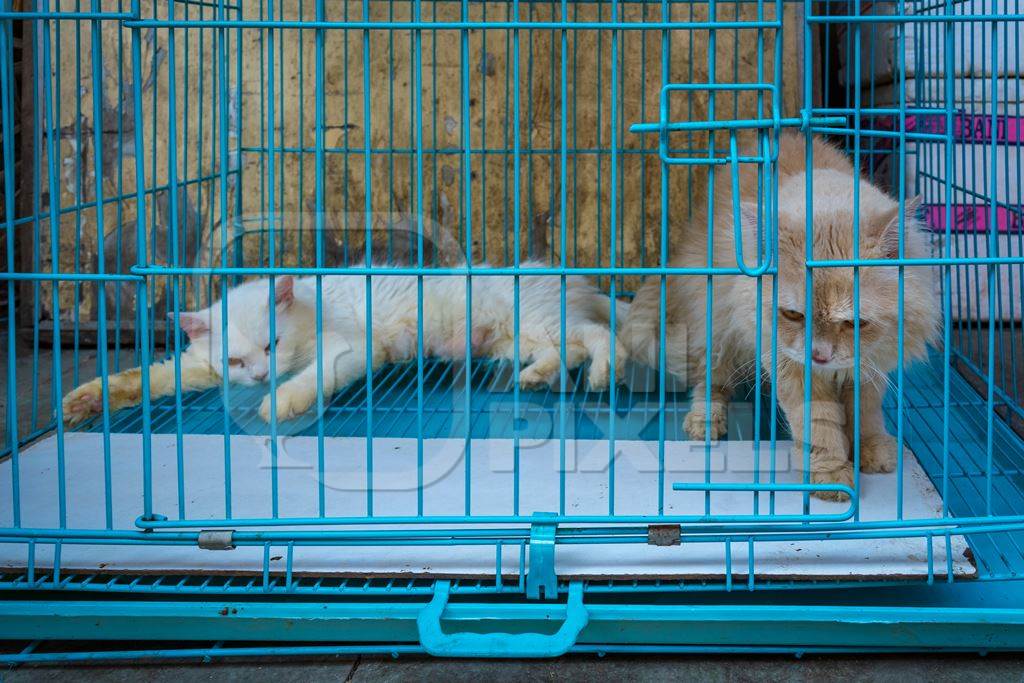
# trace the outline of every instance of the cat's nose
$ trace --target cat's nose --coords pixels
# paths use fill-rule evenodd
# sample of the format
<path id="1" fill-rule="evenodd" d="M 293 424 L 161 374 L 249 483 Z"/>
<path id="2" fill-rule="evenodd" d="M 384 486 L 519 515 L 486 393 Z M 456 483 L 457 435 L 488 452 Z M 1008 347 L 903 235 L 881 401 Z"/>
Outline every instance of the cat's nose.
<path id="1" fill-rule="evenodd" d="M 824 364 L 830 361 L 832 357 L 831 349 L 815 346 L 812 350 L 812 358 L 815 363 Z"/>
<path id="2" fill-rule="evenodd" d="M 258 372 L 254 371 L 252 376 L 254 380 L 260 382 L 265 381 L 268 375 L 268 370 L 264 369 L 264 370 Z"/>

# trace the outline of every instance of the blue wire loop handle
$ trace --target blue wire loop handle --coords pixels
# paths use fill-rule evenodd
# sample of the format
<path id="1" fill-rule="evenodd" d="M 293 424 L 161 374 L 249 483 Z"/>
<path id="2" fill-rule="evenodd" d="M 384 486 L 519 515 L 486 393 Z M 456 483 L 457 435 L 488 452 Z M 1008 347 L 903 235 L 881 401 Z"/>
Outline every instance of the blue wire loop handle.
<path id="1" fill-rule="evenodd" d="M 827 130 L 836 126 L 848 125 L 848 117 L 840 115 L 812 116 L 810 110 L 802 109 L 800 117 L 781 118 L 775 109 L 771 118 L 723 119 L 704 121 L 669 121 L 669 93 L 676 91 L 752 91 L 763 90 L 771 93 L 773 102 L 777 100 L 775 86 L 767 83 L 734 84 L 700 83 L 670 83 L 662 86 L 659 102 L 659 120 L 655 122 L 638 122 L 630 125 L 629 131 L 636 134 L 659 133 L 659 156 L 664 163 L 671 165 L 700 165 L 728 163 L 728 160 L 718 158 L 706 159 L 673 156 L 669 147 L 667 133 L 676 132 L 726 130 L 730 131 L 766 129 L 777 132 L 784 128 L 798 128 L 805 130 L 812 126 Z M 741 160 L 768 163 L 769 156 L 758 158 L 744 158 Z"/>
<path id="2" fill-rule="evenodd" d="M 731 131 L 730 136 L 730 156 L 734 234 L 734 248 L 737 267 L 746 275 L 752 277 L 757 277 L 765 274 L 771 266 L 774 256 L 774 247 L 775 241 L 774 234 L 775 222 L 771 204 L 767 202 L 763 205 L 765 209 L 765 218 L 763 235 L 764 243 L 764 260 L 752 269 L 746 265 L 743 252 L 742 215 L 739 182 L 739 164 L 738 149 L 735 131 Z M 769 163 L 769 141 L 766 135 L 763 140 L 763 149 L 764 159 Z M 765 192 L 766 200 L 770 199 L 770 192 Z"/>
<path id="3" fill-rule="evenodd" d="M 583 590 L 582 581 L 572 581 L 569 586 L 565 620 L 554 634 L 528 633 L 445 633 L 441 627 L 441 619 L 448 602 L 451 585 L 450 580 L 441 580 L 436 582 L 432 599 L 416 617 L 420 643 L 429 654 L 437 656 L 463 657 L 556 657 L 564 654 L 575 645 L 578 636 L 589 620 L 589 614 L 583 603 Z"/>
<path id="4" fill-rule="evenodd" d="M 843 513 L 825 514 L 808 514 L 804 515 L 805 520 L 819 522 L 848 520 L 856 514 L 858 497 L 852 488 L 844 484 L 784 483 L 751 483 L 729 482 L 711 483 L 707 482 L 697 483 L 683 483 L 677 482 L 672 484 L 672 491 L 722 492 L 727 491 L 732 492 L 783 493 L 790 492 L 808 493 L 821 492 L 841 492 L 849 496 L 850 503 L 847 509 Z M 741 520 L 741 516 L 735 516 L 734 521 L 752 521 L 748 518 Z M 763 521 L 770 521 L 778 516 L 774 515 L 768 517 Z M 723 523 L 730 520 L 722 519 Z M 755 523 L 759 520 L 753 519 Z"/>
<path id="5" fill-rule="evenodd" d="M 808 126 L 824 127 L 828 129 L 846 124 L 848 119 L 844 116 L 818 116 L 806 117 L 798 117 L 747 119 L 725 119 L 713 121 L 661 122 L 641 122 L 630 124 L 629 132 L 639 134 L 648 133 L 716 130 L 739 130 L 789 128 L 797 128 L 804 129 Z"/>
<path id="6" fill-rule="evenodd" d="M 758 277 L 769 273 L 774 259 L 774 237 L 775 223 L 772 205 L 764 203 L 766 219 L 763 234 L 764 245 L 763 258 L 755 267 L 746 265 L 743 253 L 741 204 L 739 190 L 739 163 L 750 159 L 739 155 L 735 131 L 746 129 L 772 129 L 777 134 L 782 127 L 797 127 L 805 129 L 811 126 L 824 127 L 845 125 L 847 121 L 845 116 L 833 116 L 811 117 L 809 110 L 802 110 L 800 118 L 780 118 L 777 113 L 773 118 L 757 119 L 672 122 L 668 120 L 668 93 L 677 90 L 691 90 L 698 86 L 708 89 L 735 90 L 766 90 L 774 94 L 774 87 L 768 84 L 667 84 L 661 89 L 660 110 L 660 121 L 653 123 L 633 123 L 629 130 L 634 133 L 659 133 L 660 138 L 659 151 L 662 161 L 668 164 L 686 163 L 691 160 L 671 157 L 666 134 L 670 132 L 705 130 L 729 130 L 730 148 L 728 161 L 731 171 L 734 223 L 734 247 L 737 267 L 741 274 L 751 277 Z M 759 163 L 771 164 L 769 139 L 765 136 L 761 156 L 753 159 Z"/>

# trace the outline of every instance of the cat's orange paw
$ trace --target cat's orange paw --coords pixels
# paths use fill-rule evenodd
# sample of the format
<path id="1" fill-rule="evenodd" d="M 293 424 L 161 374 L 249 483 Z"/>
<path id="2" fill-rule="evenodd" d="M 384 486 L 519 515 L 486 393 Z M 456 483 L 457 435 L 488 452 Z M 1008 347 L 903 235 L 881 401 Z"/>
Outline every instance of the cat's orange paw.
<path id="1" fill-rule="evenodd" d="M 898 445 L 895 438 L 888 434 L 875 434 L 862 437 L 860 448 L 860 467 L 862 472 L 869 473 L 885 473 L 892 472 L 896 467 Z"/>
<path id="2" fill-rule="evenodd" d="M 519 376 L 520 387 L 524 390 L 541 390 L 550 388 L 552 381 L 551 377 L 545 375 L 536 368 L 534 364 L 522 369 Z"/>
<path id="3" fill-rule="evenodd" d="M 71 427 L 81 423 L 102 412 L 102 386 L 96 379 L 80 386 L 67 394 L 62 401 L 62 415 L 65 426 Z"/>
<path id="4" fill-rule="evenodd" d="M 704 441 L 707 437 L 708 415 L 704 401 L 693 403 L 684 420 L 683 427 L 692 440 Z M 710 423 L 710 439 L 715 440 L 727 433 L 727 414 L 725 404 L 714 400 L 711 404 Z"/>
<path id="5" fill-rule="evenodd" d="M 836 470 L 821 472 L 812 472 L 810 481 L 814 484 L 841 484 L 853 489 L 853 473 L 852 464 L 849 464 Z M 849 496 L 846 492 L 831 490 L 824 491 L 815 491 L 812 495 L 823 500 L 838 502 L 848 502 Z"/>

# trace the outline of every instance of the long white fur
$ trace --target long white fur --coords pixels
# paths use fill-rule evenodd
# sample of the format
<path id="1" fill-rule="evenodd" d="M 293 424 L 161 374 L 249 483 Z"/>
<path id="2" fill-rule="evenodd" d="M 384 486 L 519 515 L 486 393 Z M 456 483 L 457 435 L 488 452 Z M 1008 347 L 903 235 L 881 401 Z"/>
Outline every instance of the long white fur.
<path id="1" fill-rule="evenodd" d="M 368 319 L 365 275 L 334 275 L 321 277 L 321 319 L 323 363 L 317 363 L 316 277 L 276 276 L 273 293 L 275 314 L 274 373 L 293 376 L 278 384 L 276 406 L 277 419 L 290 419 L 308 410 L 315 403 L 319 370 L 326 399 L 367 372 L 367 323 L 369 319 L 372 365 L 411 360 L 417 357 L 418 319 L 418 277 L 398 274 L 373 276 Z M 204 310 L 180 314 L 179 323 L 192 342 L 181 357 L 182 392 L 218 385 L 225 373 L 231 382 L 250 385 L 267 381 L 271 370 L 269 305 L 272 291 L 270 280 L 260 279 L 241 284 L 228 291 L 226 326 L 220 300 Z M 475 275 L 469 288 L 472 326 L 467 335 L 467 279 L 460 276 L 427 275 L 422 277 L 422 322 L 424 355 L 445 359 L 464 359 L 468 343 L 471 356 L 512 360 L 514 351 L 514 276 L 505 275 Z M 527 388 L 550 384 L 557 378 L 562 363 L 560 277 L 522 274 L 519 279 L 519 327 L 520 383 Z M 610 300 L 584 277 L 566 277 L 565 308 L 565 365 L 571 369 L 590 359 L 589 383 L 592 389 L 604 389 L 609 383 L 612 342 L 618 344 L 609 327 Z M 64 419 L 71 425 L 102 410 L 98 378 L 65 396 Z M 139 369 L 108 377 L 111 409 L 139 403 Z M 151 396 L 172 395 L 176 387 L 166 361 L 150 366 Z M 626 355 L 623 347 L 616 346 L 617 377 L 622 377 Z M 269 394 L 259 408 L 262 418 L 271 419 L 271 403 Z M 523 269 L 540 267 L 540 263 L 526 262 Z M 224 356 L 232 360 L 225 369 Z"/>

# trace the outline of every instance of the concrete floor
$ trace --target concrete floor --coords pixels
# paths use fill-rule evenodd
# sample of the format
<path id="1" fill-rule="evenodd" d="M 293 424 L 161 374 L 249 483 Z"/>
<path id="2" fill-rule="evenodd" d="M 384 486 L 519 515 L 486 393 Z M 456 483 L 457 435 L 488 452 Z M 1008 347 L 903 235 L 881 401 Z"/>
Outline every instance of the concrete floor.
<path id="1" fill-rule="evenodd" d="M 115 683 L 142 680 L 152 683 L 266 681 L 277 683 L 316 683 L 320 681 L 370 681 L 383 683 L 391 681 L 531 681 L 582 681 L 629 680 L 638 682 L 674 680 L 712 682 L 777 681 L 871 681 L 901 683 L 916 681 L 963 683 L 1024 681 L 1024 658 L 1014 655 L 888 655 L 880 656 L 807 656 L 799 660 L 793 657 L 721 656 L 651 656 L 642 658 L 627 656 L 574 656 L 542 661 L 476 660 L 438 660 L 415 657 L 366 657 L 317 661 L 122 666 L 110 667 L 21 667 L 0 674 L 3 683 L 36 683 L 81 680 Z"/>

